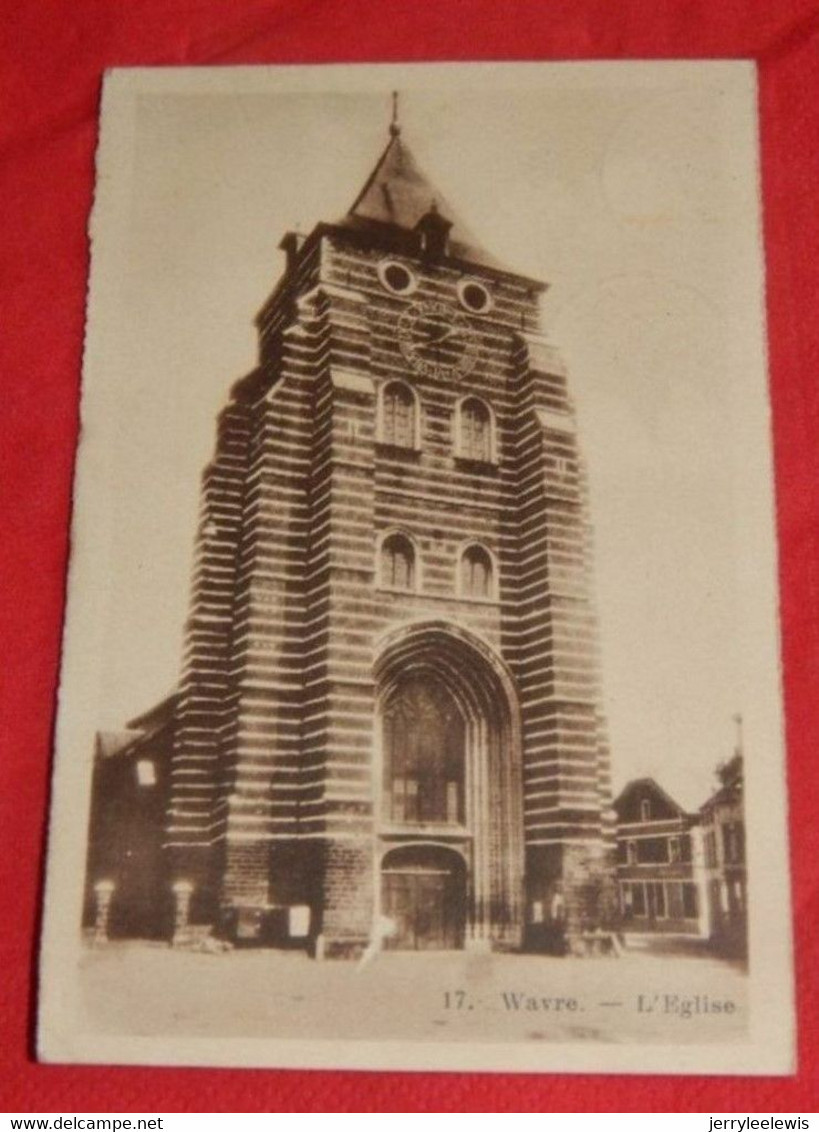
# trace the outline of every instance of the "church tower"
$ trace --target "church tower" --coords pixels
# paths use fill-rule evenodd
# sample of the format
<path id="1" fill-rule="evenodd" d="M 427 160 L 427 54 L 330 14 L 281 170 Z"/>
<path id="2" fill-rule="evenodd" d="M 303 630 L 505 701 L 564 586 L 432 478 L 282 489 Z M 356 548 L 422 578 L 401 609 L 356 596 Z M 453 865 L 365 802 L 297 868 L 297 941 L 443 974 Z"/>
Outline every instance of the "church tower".
<path id="1" fill-rule="evenodd" d="M 282 240 L 287 270 L 258 315 L 259 367 L 235 384 L 219 419 L 215 455 L 205 471 L 183 674 L 176 703 L 164 842 L 170 887 L 185 894 L 185 916 L 240 941 L 305 946 L 324 955 L 356 955 L 375 935 L 394 948 L 554 948 L 604 919 L 612 877 L 609 759 L 600 705 L 585 478 L 564 366 L 539 329 L 539 300 L 547 286 L 506 269 L 487 253 L 421 171 L 394 117 L 387 146 L 346 216 Z"/>

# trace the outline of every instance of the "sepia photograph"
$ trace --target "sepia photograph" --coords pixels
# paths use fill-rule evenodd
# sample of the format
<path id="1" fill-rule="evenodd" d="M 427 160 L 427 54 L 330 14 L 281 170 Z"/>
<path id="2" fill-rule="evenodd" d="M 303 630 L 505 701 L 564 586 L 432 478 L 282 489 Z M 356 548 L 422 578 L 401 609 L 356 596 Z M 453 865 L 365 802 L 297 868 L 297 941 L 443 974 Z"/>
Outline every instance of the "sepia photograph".
<path id="1" fill-rule="evenodd" d="M 103 95 L 84 367 L 41 958 L 39 1051 L 43 1061 L 359 1068 L 780 1074 L 794 1072 L 793 1002 L 776 556 L 764 313 L 755 69 L 746 61 L 127 69 L 108 72 Z"/>

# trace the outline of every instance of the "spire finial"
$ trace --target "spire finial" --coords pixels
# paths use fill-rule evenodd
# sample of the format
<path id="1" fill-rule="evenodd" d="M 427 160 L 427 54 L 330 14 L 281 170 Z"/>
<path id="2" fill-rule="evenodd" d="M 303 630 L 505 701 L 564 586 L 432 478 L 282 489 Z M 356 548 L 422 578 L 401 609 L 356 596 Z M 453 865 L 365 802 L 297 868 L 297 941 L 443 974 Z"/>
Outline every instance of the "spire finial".
<path id="1" fill-rule="evenodd" d="M 397 91 L 392 91 L 392 117 L 389 129 L 391 137 L 396 137 L 400 134 L 401 130 L 399 122 L 399 95 Z"/>
<path id="2" fill-rule="evenodd" d="M 736 727 L 736 744 L 735 753 L 741 755 L 743 754 L 744 743 L 743 728 L 743 717 L 741 713 L 738 713 L 733 716 L 733 721 Z"/>

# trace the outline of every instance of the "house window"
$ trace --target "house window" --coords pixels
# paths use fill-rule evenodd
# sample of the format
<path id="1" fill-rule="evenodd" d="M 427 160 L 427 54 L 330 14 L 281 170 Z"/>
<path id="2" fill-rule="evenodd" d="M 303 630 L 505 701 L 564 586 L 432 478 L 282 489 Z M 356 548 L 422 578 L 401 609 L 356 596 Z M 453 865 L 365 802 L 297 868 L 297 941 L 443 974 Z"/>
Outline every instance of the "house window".
<path id="1" fill-rule="evenodd" d="M 639 852 L 638 856 L 640 864 L 665 864 L 668 860 L 668 852 L 667 839 L 662 837 L 646 837 L 639 840 Z"/>
<path id="2" fill-rule="evenodd" d="M 465 549 L 461 557 L 460 570 L 460 592 L 462 596 L 485 599 L 491 599 L 493 595 L 493 567 L 492 560 L 489 554 L 482 546 L 471 546 Z"/>
<path id="3" fill-rule="evenodd" d="M 385 387 L 382 397 L 380 439 L 383 443 L 399 447 L 412 448 L 416 446 L 417 428 L 417 409 L 415 397 L 411 389 L 402 382 L 391 382 Z"/>
<path id="4" fill-rule="evenodd" d="M 728 823 L 722 826 L 723 838 L 723 848 L 724 860 L 728 863 L 735 863 L 740 860 L 739 853 L 739 843 L 737 835 L 737 828 L 732 824 Z"/>
<path id="5" fill-rule="evenodd" d="M 672 837 L 668 839 L 668 858 L 670 862 L 675 863 L 681 861 L 680 840 L 676 837 Z"/>
<path id="6" fill-rule="evenodd" d="M 626 851 L 627 863 L 632 865 L 637 863 L 637 842 L 632 840 L 627 842 L 626 847 Z"/>
<path id="7" fill-rule="evenodd" d="M 634 916 L 644 917 L 646 914 L 646 907 L 645 886 L 642 884 L 635 884 L 631 886 L 632 896 L 632 906 Z"/>
<path id="8" fill-rule="evenodd" d="M 721 910 L 725 915 L 729 910 L 729 891 L 727 882 L 723 881 L 719 883 L 720 904 Z"/>
<path id="9" fill-rule="evenodd" d="M 138 785 L 142 787 L 155 786 L 157 781 L 155 764 L 150 759 L 139 759 L 136 764 L 136 773 Z"/>
<path id="10" fill-rule="evenodd" d="M 653 908 L 654 914 L 657 918 L 667 918 L 665 886 L 659 882 L 652 885 Z"/>
<path id="11" fill-rule="evenodd" d="M 744 830 L 741 823 L 728 823 L 723 826 L 723 838 L 724 858 L 727 863 L 741 863 L 744 858 Z"/>
<path id="12" fill-rule="evenodd" d="M 624 918 L 630 918 L 632 914 L 632 906 L 633 902 L 632 897 L 631 885 L 627 884 L 622 884 L 620 889 L 621 897 L 621 910 Z"/>
<path id="13" fill-rule="evenodd" d="M 382 542 L 380 556 L 380 584 L 386 588 L 411 591 L 415 589 L 415 552 L 412 544 L 406 536 L 397 533 L 389 536 Z"/>
<path id="14" fill-rule="evenodd" d="M 690 919 L 695 919 L 698 915 L 698 903 L 697 890 L 695 885 L 686 883 L 682 885 L 683 909 L 684 917 Z"/>
<path id="15" fill-rule="evenodd" d="M 649 821 L 651 818 L 651 803 L 650 799 L 644 798 L 641 802 L 641 821 Z"/>
<path id="16" fill-rule="evenodd" d="M 490 463 L 492 459 L 492 419 L 490 410 L 486 404 L 477 398 L 468 398 L 459 406 L 459 435 L 458 454 L 465 459 Z"/>

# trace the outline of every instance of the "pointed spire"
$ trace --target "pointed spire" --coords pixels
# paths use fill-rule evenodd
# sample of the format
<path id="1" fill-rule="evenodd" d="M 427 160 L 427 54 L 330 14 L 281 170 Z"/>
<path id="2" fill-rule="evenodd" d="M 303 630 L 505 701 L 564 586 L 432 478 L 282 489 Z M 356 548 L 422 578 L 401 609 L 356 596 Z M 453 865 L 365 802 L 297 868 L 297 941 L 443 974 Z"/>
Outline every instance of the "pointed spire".
<path id="1" fill-rule="evenodd" d="M 385 225 L 412 233 L 426 216 L 445 223 L 449 232 L 448 255 L 492 267 L 502 267 L 481 245 L 457 216 L 445 198 L 435 189 L 419 166 L 403 136 L 399 116 L 399 91 L 393 91 L 389 139 L 375 167 L 341 223 L 347 227 L 380 226 L 382 233 Z"/>

